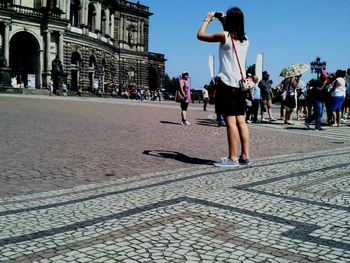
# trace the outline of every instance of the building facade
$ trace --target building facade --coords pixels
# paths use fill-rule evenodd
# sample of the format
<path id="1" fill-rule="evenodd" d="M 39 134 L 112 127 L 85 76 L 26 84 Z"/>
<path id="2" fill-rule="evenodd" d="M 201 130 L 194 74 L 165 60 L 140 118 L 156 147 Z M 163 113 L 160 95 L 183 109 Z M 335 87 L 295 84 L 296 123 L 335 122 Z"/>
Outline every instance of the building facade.
<path id="1" fill-rule="evenodd" d="M 55 71 L 64 71 L 64 80 L 70 90 L 76 90 L 80 88 L 87 93 L 103 89 L 113 84 L 119 87 L 132 86 L 155 90 L 163 87 L 165 68 L 165 59 L 163 54 L 149 52 L 149 18 L 152 14 L 147 6 L 122 0 L 0 0 L 0 55 L 6 59 L 8 66 L 11 70 L 11 77 L 25 87 L 38 89 L 45 88 L 51 80 Z"/>

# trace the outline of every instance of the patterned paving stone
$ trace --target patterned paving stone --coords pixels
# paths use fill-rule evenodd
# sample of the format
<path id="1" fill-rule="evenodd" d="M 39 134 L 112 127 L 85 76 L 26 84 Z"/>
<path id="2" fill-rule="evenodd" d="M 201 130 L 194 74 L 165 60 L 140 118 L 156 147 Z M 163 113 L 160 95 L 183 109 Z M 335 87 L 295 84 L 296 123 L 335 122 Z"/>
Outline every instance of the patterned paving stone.
<path id="1" fill-rule="evenodd" d="M 205 162 L 196 162 L 186 165 L 161 166 L 139 174 L 131 167 L 129 172 L 104 180 L 97 179 L 84 183 L 78 178 L 79 184 L 59 183 L 56 190 L 45 186 L 42 191 L 27 191 L 2 195 L 0 199 L 0 262 L 218 262 L 350 262 L 350 230 L 349 226 L 350 210 L 350 148 L 346 134 L 346 127 L 337 130 L 308 136 L 302 140 L 303 146 L 291 143 L 292 153 L 279 143 L 272 141 L 271 147 L 279 151 L 254 158 L 254 167 L 232 169 L 216 168 Z M 265 133 L 276 134 L 290 139 L 310 131 L 296 130 L 291 131 L 275 124 L 263 124 L 250 129 L 263 139 Z M 73 168 L 61 170 L 62 176 L 69 181 L 73 181 L 70 172 Z M 170 104 L 165 106 L 151 105 L 137 107 L 170 109 L 174 106 Z M 328 150 L 331 142 L 340 139 L 344 143 Z M 156 160 L 161 152 L 165 156 L 165 151 L 149 150 Z M 31 167 L 24 163 L 16 172 L 20 173 Z M 16 171 L 16 162 L 10 164 L 11 168 L 4 171 Z M 58 169 L 55 165 L 49 164 L 47 169 Z M 308 151 L 295 149 L 306 149 L 308 145 L 313 145 Z M 218 141 L 209 142 L 211 148 Z M 59 182 L 49 176 L 49 181 Z M 43 181 L 42 174 L 37 180 Z M 11 186 L 12 180 L 6 179 Z M 318 141 L 324 139 L 324 145 Z M 181 159 L 172 159 L 175 163 Z M 209 151 L 203 154 L 211 155 Z"/>
<path id="2" fill-rule="evenodd" d="M 282 259 L 287 262 L 332 262 L 350 259 L 350 244 L 348 228 L 349 208 L 346 204 L 349 200 L 348 189 L 335 181 L 347 182 L 346 172 L 350 167 L 350 157 L 349 148 L 335 153 L 322 152 L 317 155 L 306 155 L 301 158 L 283 156 L 283 163 L 286 169 L 280 170 L 281 160 L 277 157 L 268 161 L 257 162 L 253 168 L 232 170 L 207 168 L 188 171 L 172 171 L 154 181 L 153 175 L 146 175 L 140 186 L 133 187 L 134 183 L 118 185 L 106 185 L 104 194 L 97 194 L 91 184 L 89 192 L 82 186 L 82 195 L 67 195 L 68 202 L 58 202 L 53 192 L 41 193 L 41 198 L 48 202 L 44 205 L 38 205 L 36 201 L 37 197 L 31 195 L 21 196 L 26 200 L 27 207 L 14 210 L 3 211 L 1 215 L 1 231 L 12 230 L 8 237 L 0 240 L 1 258 L 4 262 L 14 260 L 19 256 L 22 262 L 40 261 L 45 259 L 56 260 L 67 258 L 79 263 L 81 258 L 97 261 L 103 258 L 117 261 L 127 259 L 138 261 L 158 259 L 188 261 L 205 259 L 219 262 L 226 259 L 244 260 L 253 259 L 263 260 Z M 337 196 L 328 197 L 326 202 L 320 192 L 340 189 L 343 191 Z M 311 158 L 318 169 L 313 169 L 305 165 Z M 333 184 L 329 184 L 329 178 L 333 174 Z M 101 185 L 96 184 L 96 189 L 102 190 Z M 313 191 L 307 191 L 312 186 Z M 80 189 L 74 189 L 75 194 Z"/>

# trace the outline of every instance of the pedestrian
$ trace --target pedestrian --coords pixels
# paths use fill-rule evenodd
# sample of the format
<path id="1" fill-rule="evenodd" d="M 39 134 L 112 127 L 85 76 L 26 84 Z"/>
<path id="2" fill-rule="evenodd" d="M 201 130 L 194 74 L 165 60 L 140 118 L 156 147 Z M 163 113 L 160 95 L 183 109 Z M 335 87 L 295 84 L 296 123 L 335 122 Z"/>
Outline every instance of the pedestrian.
<path id="1" fill-rule="evenodd" d="M 325 101 L 324 89 L 328 84 L 329 83 L 327 71 L 323 71 L 319 79 L 318 79 L 313 82 L 313 86 L 311 90 L 313 98 L 314 105 L 313 106 L 313 112 L 310 116 L 305 122 L 305 128 L 309 130 L 310 129 L 310 125 L 313 120 L 315 120 L 315 129 L 319 131 L 325 130 L 321 127 L 322 125 L 322 119 L 324 107 L 324 99 Z"/>
<path id="2" fill-rule="evenodd" d="M 294 125 L 295 124 L 291 121 L 292 117 L 292 113 L 296 111 L 297 105 L 297 96 L 296 92 L 297 86 L 297 80 L 299 77 L 298 78 L 294 77 L 288 77 L 286 79 L 284 87 L 286 91 L 285 110 L 286 110 L 285 115 L 284 124 L 290 125 Z"/>
<path id="3" fill-rule="evenodd" d="M 347 74 L 345 80 L 346 78 L 346 94 L 344 103 L 343 118 L 346 119 L 350 119 L 350 68 L 347 69 Z"/>
<path id="4" fill-rule="evenodd" d="M 311 79 L 307 84 L 306 88 L 307 90 L 307 117 L 306 119 L 310 118 L 313 112 L 313 108 L 315 99 L 314 97 L 315 95 L 313 91 L 314 86 L 316 79 Z"/>
<path id="5" fill-rule="evenodd" d="M 53 84 L 51 80 L 50 80 L 47 87 L 49 95 L 52 96 L 53 94 Z"/>
<path id="6" fill-rule="evenodd" d="M 140 90 L 140 98 L 142 102 L 145 100 L 145 91 L 142 87 Z"/>
<path id="7" fill-rule="evenodd" d="M 297 120 L 301 119 L 305 119 L 307 115 L 306 98 L 307 100 L 307 92 L 305 83 L 301 80 L 301 76 L 300 75 L 296 77 L 297 87 L 296 86 L 297 96 Z"/>
<path id="8" fill-rule="evenodd" d="M 276 87 L 276 88 L 279 93 L 280 93 L 281 100 L 280 105 L 280 116 L 279 120 L 285 120 L 285 114 L 286 110 L 285 107 L 286 95 L 286 91 L 284 87 L 286 78 Z"/>
<path id="9" fill-rule="evenodd" d="M 219 110 L 217 106 L 216 100 L 217 88 L 217 84 L 216 87 L 213 92 L 212 96 L 215 103 L 214 106 L 215 107 L 216 119 L 218 126 L 219 127 L 226 127 L 226 126 L 223 115 Z"/>
<path id="10" fill-rule="evenodd" d="M 190 123 L 187 119 L 187 111 L 189 103 L 191 103 L 191 94 L 189 82 L 189 73 L 186 71 L 184 71 L 181 76 L 181 78 L 179 82 L 179 91 L 184 98 L 180 103 L 181 111 L 181 116 L 182 120 L 181 124 L 187 126 L 191 125 L 191 121 Z"/>
<path id="11" fill-rule="evenodd" d="M 272 117 L 272 103 L 273 95 L 272 90 L 271 83 L 269 80 L 269 74 L 267 71 L 263 71 L 262 74 L 262 79 L 259 81 L 258 86 L 260 88 L 261 98 L 261 121 L 267 121 L 264 117 L 264 112 L 267 112 L 269 117 L 269 121 L 273 121 L 277 120 Z"/>
<path id="12" fill-rule="evenodd" d="M 346 85 L 345 81 L 346 71 L 344 70 L 337 70 L 335 75 L 337 79 L 333 82 L 331 91 L 332 100 L 331 107 L 331 111 L 333 115 L 333 123 L 331 126 L 335 127 L 339 127 L 340 125 L 340 119 L 344 100 L 346 92 Z"/>
<path id="13" fill-rule="evenodd" d="M 333 99 L 331 90 L 333 89 L 333 84 L 336 79 L 336 78 L 335 74 L 329 74 L 328 77 L 328 84 L 325 86 L 324 91 L 324 96 L 325 100 L 324 102 L 325 110 L 327 118 L 327 123 L 328 125 L 332 125 L 334 122 L 334 118 L 332 110 L 332 103 Z"/>
<path id="14" fill-rule="evenodd" d="M 245 101 L 246 107 L 246 115 L 245 119 L 246 123 L 251 123 L 252 107 L 252 89 L 249 89 L 248 91 L 247 89 Z"/>
<path id="15" fill-rule="evenodd" d="M 219 59 L 220 65 L 218 77 L 218 84 L 216 96 L 216 102 L 217 112 L 222 113 L 227 127 L 227 135 L 229 152 L 228 157 L 223 158 L 218 162 L 214 166 L 229 167 L 238 167 L 240 164 L 245 165 L 251 165 L 249 150 L 250 145 L 249 130 L 245 120 L 245 102 L 246 92 L 240 88 L 240 81 L 245 75 L 245 65 L 249 44 L 249 40 L 245 34 L 244 25 L 244 16 L 242 12 L 239 8 L 236 7 L 228 9 L 225 16 L 221 13 L 208 13 L 199 29 L 197 36 L 198 39 L 205 42 L 219 42 Z M 207 34 L 208 24 L 217 19 L 224 25 L 224 31 L 214 34 Z M 239 141 L 241 145 L 241 154 L 238 158 L 238 153 Z"/>
<path id="16" fill-rule="evenodd" d="M 82 95 L 82 79 L 79 79 L 78 83 L 77 84 L 77 95 L 80 96 Z"/>
<path id="17" fill-rule="evenodd" d="M 252 106 L 253 98 L 253 94 L 252 94 L 255 83 L 254 81 L 254 77 L 249 73 L 248 72 L 248 76 L 246 80 L 250 82 L 251 84 L 250 88 L 246 91 L 246 97 L 245 101 L 246 107 L 246 119 L 245 117 L 246 123 L 250 123 L 252 122 L 251 117 L 253 113 L 253 104 Z"/>
<path id="18" fill-rule="evenodd" d="M 68 88 L 67 90 L 67 86 L 63 81 L 62 86 L 62 88 L 63 96 L 67 96 Z"/>
<path id="19" fill-rule="evenodd" d="M 261 99 L 260 89 L 257 84 L 258 80 L 258 78 L 257 77 L 253 77 L 253 80 L 255 84 L 252 89 L 252 107 L 251 111 L 252 117 L 252 121 L 253 123 L 257 123 L 258 121 L 258 115 L 259 107 Z"/>
<path id="20" fill-rule="evenodd" d="M 209 98 L 208 85 L 204 85 L 202 92 L 203 102 L 204 103 L 203 107 L 203 111 L 207 111 L 207 105 L 209 101 Z"/>

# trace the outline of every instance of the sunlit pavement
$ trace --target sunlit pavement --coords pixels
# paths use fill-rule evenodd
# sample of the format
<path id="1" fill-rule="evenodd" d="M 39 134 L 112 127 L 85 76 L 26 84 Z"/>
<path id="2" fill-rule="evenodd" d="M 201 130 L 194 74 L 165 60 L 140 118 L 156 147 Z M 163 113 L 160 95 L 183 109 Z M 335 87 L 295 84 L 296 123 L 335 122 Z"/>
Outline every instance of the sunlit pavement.
<path id="1" fill-rule="evenodd" d="M 327 128 L 322 132 L 304 130 L 302 120 L 291 126 L 286 126 L 280 121 L 250 125 L 253 168 L 242 167 L 230 169 L 212 167 L 212 163 L 227 154 L 226 135 L 225 128 L 216 127 L 212 104 L 208 112 L 204 112 L 199 104 L 190 105 L 188 115 L 192 125 L 187 127 L 179 124 L 179 106 L 173 102 L 140 102 L 115 99 L 0 95 L 0 129 L 2 140 L 0 147 L 0 262 L 350 262 L 350 242 L 349 213 L 350 128 L 347 123 L 338 128 Z M 275 116 L 279 109 L 274 108 Z"/>

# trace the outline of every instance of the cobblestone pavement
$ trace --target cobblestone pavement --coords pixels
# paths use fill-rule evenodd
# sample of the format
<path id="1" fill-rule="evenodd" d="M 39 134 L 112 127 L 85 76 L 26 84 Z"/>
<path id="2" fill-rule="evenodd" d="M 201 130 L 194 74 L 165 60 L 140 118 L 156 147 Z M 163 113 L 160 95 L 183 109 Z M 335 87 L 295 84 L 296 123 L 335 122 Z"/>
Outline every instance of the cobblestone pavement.
<path id="1" fill-rule="evenodd" d="M 0 262 L 350 262 L 350 187 L 350 141 L 348 124 L 338 128 L 327 128 L 323 132 L 303 130 L 301 122 L 291 128 L 277 122 L 251 125 L 253 168 L 217 169 L 210 164 L 226 153 L 225 129 L 215 127 L 212 111 L 204 113 L 198 105 L 191 105 L 189 115 L 193 125 L 189 127 L 178 125 L 178 105 L 171 103 L 141 103 L 108 99 L 10 96 L 0 96 L 0 131 L 2 135 L 0 150 Z"/>

